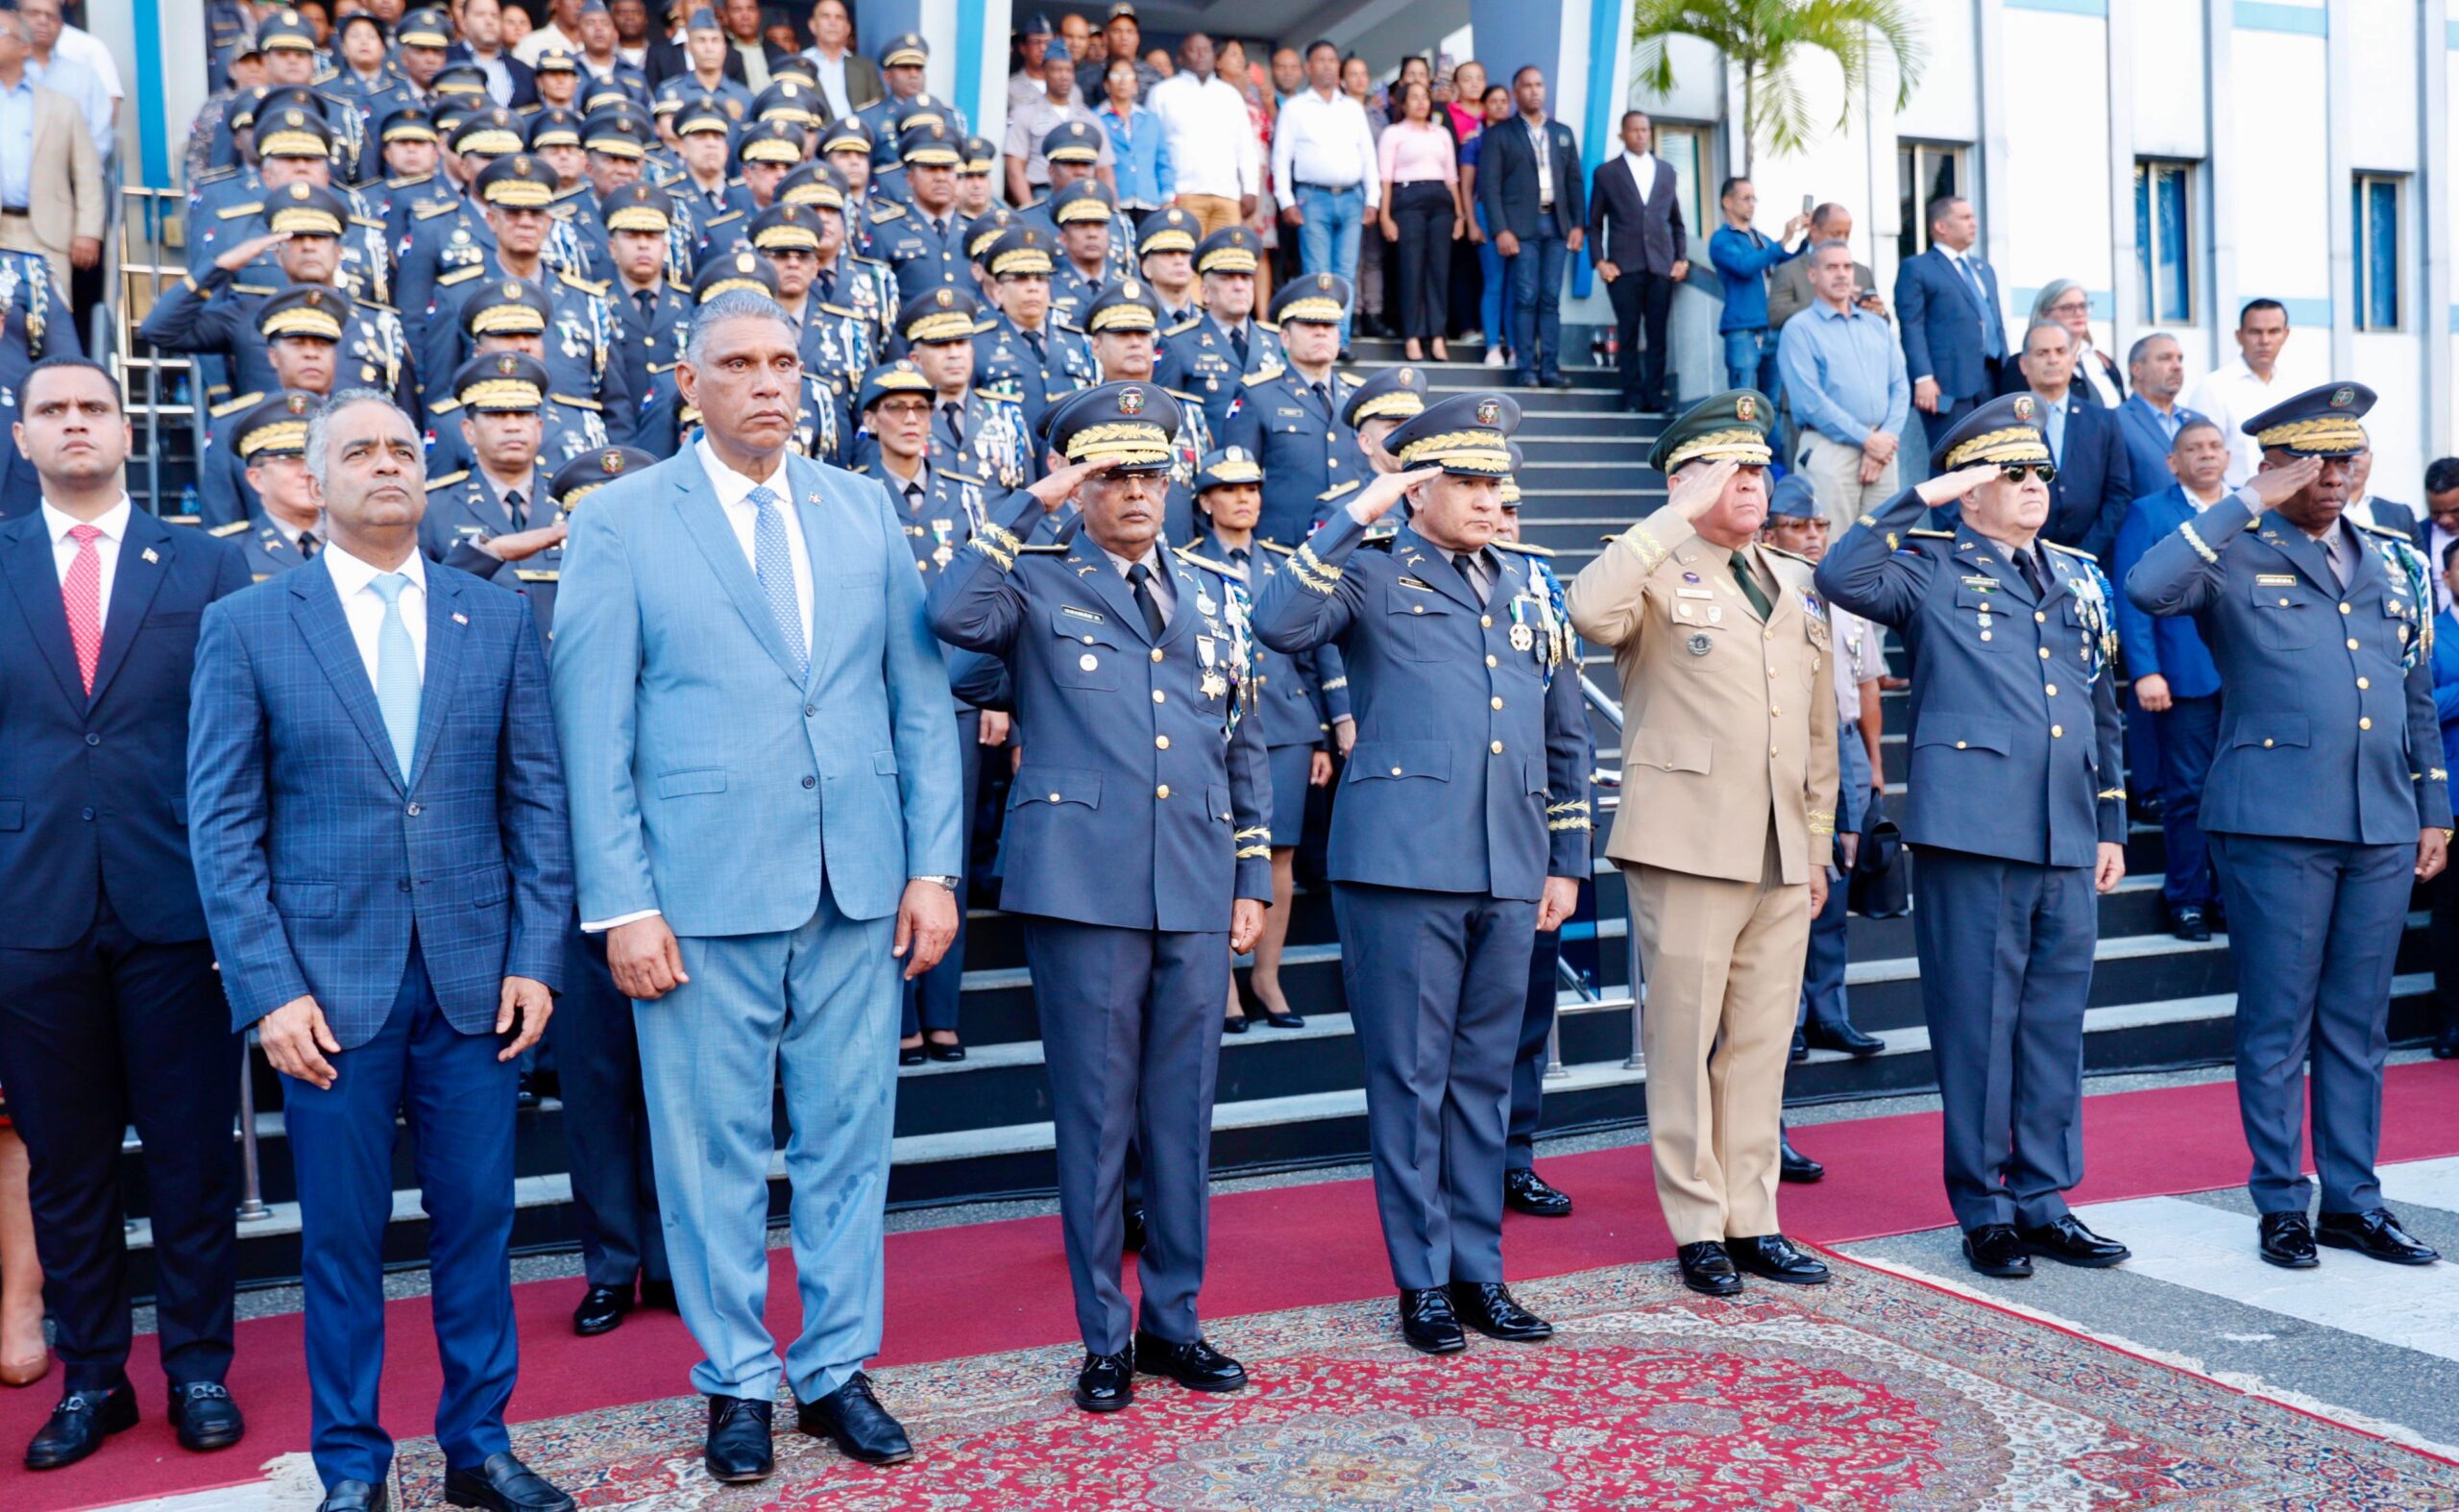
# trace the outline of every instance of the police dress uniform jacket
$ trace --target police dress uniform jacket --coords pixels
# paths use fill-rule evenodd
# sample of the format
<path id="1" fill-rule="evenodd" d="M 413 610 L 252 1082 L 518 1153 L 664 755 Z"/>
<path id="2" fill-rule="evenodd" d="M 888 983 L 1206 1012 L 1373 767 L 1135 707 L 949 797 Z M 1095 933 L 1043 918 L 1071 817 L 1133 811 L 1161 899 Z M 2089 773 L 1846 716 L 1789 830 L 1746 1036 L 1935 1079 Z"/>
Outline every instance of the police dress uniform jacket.
<path id="1" fill-rule="evenodd" d="M 965 246 L 967 218 L 951 207 L 938 229 L 919 207 L 913 207 L 902 216 L 883 226 L 872 240 L 868 255 L 892 269 L 901 302 L 942 286 L 970 292 L 973 285 Z"/>
<path id="2" fill-rule="evenodd" d="M 627 414 L 638 398 L 627 389 L 623 365 L 615 358 L 622 334 L 601 285 L 548 268 L 534 285 L 546 293 L 550 307 L 543 355 L 553 393 L 596 402 L 602 415 Z M 508 281 L 513 278 L 489 259 L 488 264 L 460 269 L 439 278 L 427 320 L 419 372 L 426 386 L 428 412 L 449 396 L 451 376 L 474 354 L 474 342 L 463 328 L 462 311 L 470 299 L 485 295 L 488 280 Z"/>
<path id="3" fill-rule="evenodd" d="M 550 525 L 563 518 L 562 511 L 541 497 L 551 474 L 543 452 L 524 501 L 524 520 L 515 523 L 505 500 L 492 481 L 476 469 L 433 479 L 426 484 L 426 512 L 420 524 L 420 549 L 431 559 L 527 597 L 542 644 L 551 644 L 553 611 L 563 551 L 561 545 L 546 548 L 516 562 L 507 562 L 481 549 L 481 543 L 498 536 Z"/>
<path id="4" fill-rule="evenodd" d="M 608 285 L 607 301 L 618 325 L 618 362 L 622 369 L 625 390 L 639 401 L 650 394 L 654 378 L 677 363 L 687 342 L 694 308 L 688 292 L 663 280 L 645 305 L 635 293 L 619 280 Z M 615 439 L 628 442 L 628 432 L 638 423 L 636 414 L 618 416 L 610 429 L 626 432 Z"/>
<path id="5" fill-rule="evenodd" d="M 454 274 L 493 267 L 497 246 L 494 232 L 477 206 L 466 198 L 413 207 L 407 239 L 397 246 L 392 304 L 409 322 L 418 323 L 432 315 L 450 315 L 441 284 Z M 589 263 L 572 224 L 561 219 L 552 221 L 541 250 L 542 262 L 550 271 L 585 278 Z M 422 380 L 432 380 L 437 375 L 426 374 Z M 440 376 L 449 382 L 451 369 Z"/>
<path id="6" fill-rule="evenodd" d="M 929 436 L 930 467 L 981 478 L 987 485 L 1003 491 L 1024 487 L 1038 476 L 1038 462 L 1022 411 L 1015 403 L 976 387 L 969 390 L 963 402 L 961 435 L 954 431 L 937 395 Z M 853 444 L 852 462 L 876 466 L 877 444 L 864 430 Z"/>
<path id="7" fill-rule="evenodd" d="M 1264 744 L 1269 750 L 1291 746 L 1328 747 L 1334 720 L 1350 718 L 1347 675 L 1337 646 L 1327 641 L 1308 651 L 1290 655 L 1256 646 L 1253 677 L 1254 704 L 1262 722 Z M 1176 552 L 1181 558 L 1224 573 L 1247 588 L 1251 601 L 1287 567 L 1292 549 L 1260 545 L 1235 553 L 1210 535 L 1201 535 Z"/>
<path id="8" fill-rule="evenodd" d="M 425 174 L 390 177 L 371 183 L 361 193 L 373 218 L 382 224 L 385 245 L 391 256 L 398 259 L 403 252 L 416 212 L 430 206 L 452 206 L 460 200 L 459 190 L 443 174 L 431 172 Z"/>
<path id="9" fill-rule="evenodd" d="M 834 265 L 817 270 L 807 296 L 822 305 L 849 310 L 867 325 L 873 351 L 884 351 L 891 340 L 893 320 L 900 305 L 894 274 L 885 264 L 842 250 Z"/>
<path id="10" fill-rule="evenodd" d="M 1247 354 L 1243 364 L 1229 331 L 1207 312 L 1201 312 L 1193 319 L 1173 325 L 1161 333 L 1155 378 L 1166 388 L 1197 395 L 1215 435 L 1223 434 L 1233 408 L 1245 391 L 1244 379 L 1282 368 L 1286 362 L 1277 328 L 1253 319 L 1246 323 Z"/>
<path id="11" fill-rule="evenodd" d="M 184 271 L 201 283 L 215 268 L 216 259 L 231 247 L 264 233 L 263 213 L 271 194 L 254 167 L 202 186 L 192 193 Z M 329 191 L 342 201 L 347 218 L 339 240 L 341 256 L 333 281 L 354 297 L 381 305 L 394 303 L 398 243 L 392 239 L 386 219 L 360 190 L 337 184 Z M 287 282 L 269 249 L 239 273 L 248 283 L 278 286 Z"/>
<path id="12" fill-rule="evenodd" d="M 208 533 L 231 543 L 240 550 L 253 582 L 260 582 L 304 564 L 309 557 L 260 507 L 252 511 L 247 518 L 210 528 Z"/>
<path id="13" fill-rule="evenodd" d="M 1352 431 L 1340 418 L 1348 397 L 1361 380 L 1335 371 L 1321 392 L 1293 369 L 1274 369 L 1247 378 L 1219 444 L 1244 448 L 1258 459 L 1264 472 L 1262 510 L 1255 530 L 1260 538 L 1288 546 L 1303 541 L 1348 494 L 1364 482 L 1365 467 Z"/>
<path id="14" fill-rule="evenodd" d="M 1336 644 L 1346 668 L 1357 732 L 1330 825 L 1330 880 L 1535 902 L 1548 876 L 1583 878 L 1590 872 L 1587 772 L 1579 765 L 1586 739 L 1546 697 L 1551 677 L 1576 673 L 1559 661 L 1569 627 L 1553 622 L 1524 556 L 1491 547 L 1492 587 L 1484 606 L 1445 552 L 1403 524 L 1393 535 L 1369 542 L 1366 527 L 1342 508 L 1291 555 L 1260 591 L 1253 615 L 1256 636 L 1268 648 L 1293 656 Z M 1834 749 L 1831 724 L 1828 745 L 1832 793 Z"/>
<path id="15" fill-rule="evenodd" d="M 1009 400 L 1019 407 L 1027 435 L 1036 432 L 1043 412 L 1055 399 L 1098 382 L 1098 370 L 1087 341 L 1077 329 L 1060 325 L 1054 315 L 1046 315 L 1041 331 L 1028 333 L 1003 311 L 974 336 L 975 367 L 972 382 L 976 389 Z"/>
<path id="16" fill-rule="evenodd" d="M 537 464 L 548 475 L 577 455 L 605 448 L 615 439 L 594 402 L 551 393 L 541 406 L 542 433 Z M 431 410 L 425 434 L 427 476 L 431 480 L 475 467 L 474 455 L 461 430 L 462 415 L 458 399 L 447 399 Z"/>
<path id="17" fill-rule="evenodd" d="M 1118 929 L 1227 933 L 1234 899 L 1270 900 L 1271 789 L 1260 725 L 1247 716 L 1250 639 L 1244 590 L 1219 573 L 1162 555 L 1176 594 L 1165 630 L 1154 637 L 1118 566 L 1083 533 L 1062 546 L 1024 548 L 1044 511 L 1038 500 L 1021 491 L 1009 496 L 930 592 L 929 615 L 934 633 L 950 645 L 999 657 L 1008 667 L 1018 717 L 1032 732 L 1011 790 L 1005 834 L 1002 907 L 1011 912 Z"/>
<path id="18" fill-rule="evenodd" d="M 47 257 L 33 253 L 0 252 L 0 520 L 36 510 L 39 500 L 39 480 L 16 448 L 12 427 L 19 410 L 18 398 L 26 376 L 36 361 L 54 355 L 83 355 L 83 349 L 74 320 L 69 317 L 66 291 L 54 281 Z"/>
<path id="19" fill-rule="evenodd" d="M 249 411 L 266 399 L 269 392 L 251 391 L 212 404 L 208 412 L 208 427 L 197 467 L 198 523 L 214 531 L 240 523 L 263 511 L 260 498 L 245 477 L 245 463 L 236 451 L 237 433 Z"/>
<path id="20" fill-rule="evenodd" d="M 1960 521 L 1951 532 L 1916 529 L 1929 508 L 1911 489 L 1839 537 L 1816 572 L 1818 587 L 1842 607 L 1900 632 L 1911 657 L 1909 798 L 1901 828 L 1910 843 L 2051 866 L 2091 867 L 2100 843 L 2124 843 L 2127 822 L 2120 725 L 2109 660 L 2117 640 L 2112 593 L 2092 559 L 2043 540 L 2034 542 L 2046 569 L 2044 591 L 2036 595 L 2003 547 Z"/>
<path id="21" fill-rule="evenodd" d="M 219 354 L 225 357 L 232 387 L 266 395 L 281 387 L 256 319 L 263 301 L 288 285 L 262 286 L 240 281 L 238 275 L 216 266 L 197 279 L 183 279 L 165 287 L 138 329 L 138 339 L 167 351 Z M 377 388 L 407 410 L 415 403 L 416 386 L 407 335 L 395 310 L 360 300 L 350 300 L 335 358 L 336 386 Z"/>
<path id="22" fill-rule="evenodd" d="M 2414 844 L 2422 828 L 2449 827 L 2452 813 L 2434 701 L 2428 647 L 2430 585 L 2421 552 L 2391 533 L 2340 522 L 2361 548 L 2352 580 L 2342 590 L 2320 545 L 2275 512 L 2257 518 L 2242 491 L 2154 544 L 2129 577 L 2127 591 L 2136 605 L 2152 615 L 2192 614 L 2220 672 L 2222 700 L 2218 748 L 2204 786 L 2201 820 L 2206 832 L 2368 844 Z"/>

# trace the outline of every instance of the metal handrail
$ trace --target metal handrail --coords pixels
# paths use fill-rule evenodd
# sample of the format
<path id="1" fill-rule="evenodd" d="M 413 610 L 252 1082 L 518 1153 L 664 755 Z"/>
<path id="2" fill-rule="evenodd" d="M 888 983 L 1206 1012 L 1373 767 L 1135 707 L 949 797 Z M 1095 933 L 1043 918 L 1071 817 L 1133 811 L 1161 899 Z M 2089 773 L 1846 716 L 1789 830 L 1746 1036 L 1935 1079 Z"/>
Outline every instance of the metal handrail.
<path id="1" fill-rule="evenodd" d="M 1646 1066 L 1642 1036 L 1642 1016 L 1644 1011 L 1645 984 L 1635 906 L 1629 887 L 1623 889 L 1624 939 L 1628 969 L 1631 1052 L 1624 1067 L 1645 1076 Z M 1619 702 L 1583 671 L 1578 674 L 1584 705 L 1604 719 L 1618 735 L 1623 730 L 1623 712 Z M 1600 769 L 1593 774 L 1592 788 L 1610 785 L 1619 790 L 1621 772 L 1618 769 L 1610 773 Z M 1593 816 L 1600 816 L 1609 806 L 1619 812 L 1619 793 L 1612 802 L 1593 797 Z M 1599 998 L 1598 1007 L 1608 1006 L 1612 1000 Z"/>

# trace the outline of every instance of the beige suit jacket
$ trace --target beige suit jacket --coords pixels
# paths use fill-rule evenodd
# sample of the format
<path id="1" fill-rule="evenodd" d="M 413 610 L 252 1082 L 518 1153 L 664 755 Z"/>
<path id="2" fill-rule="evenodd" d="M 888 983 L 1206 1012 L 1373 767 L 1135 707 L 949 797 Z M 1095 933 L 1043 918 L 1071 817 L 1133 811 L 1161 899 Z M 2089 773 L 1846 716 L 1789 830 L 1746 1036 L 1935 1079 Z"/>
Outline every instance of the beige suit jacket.
<path id="1" fill-rule="evenodd" d="M 1736 584 L 1727 556 L 1668 509 L 1630 527 L 1576 576 L 1567 592 L 1570 620 L 1582 637 L 1614 650 L 1623 704 L 1623 779 L 1607 854 L 1619 861 L 1724 880 L 1761 881 L 1771 814 L 1785 884 L 1801 884 L 1832 859 L 1838 770 L 1836 701 L 1828 673 L 1829 629 L 1808 561 L 1757 544 L 1745 549 L 1776 588 L 1770 617 L 1762 621 Z"/>
<path id="2" fill-rule="evenodd" d="M 102 238 L 108 217 L 101 165 L 88 127 L 76 104 L 61 93 L 38 85 L 35 88 L 34 125 L 28 207 L 35 241 L 63 269 L 73 239 L 81 236 Z"/>

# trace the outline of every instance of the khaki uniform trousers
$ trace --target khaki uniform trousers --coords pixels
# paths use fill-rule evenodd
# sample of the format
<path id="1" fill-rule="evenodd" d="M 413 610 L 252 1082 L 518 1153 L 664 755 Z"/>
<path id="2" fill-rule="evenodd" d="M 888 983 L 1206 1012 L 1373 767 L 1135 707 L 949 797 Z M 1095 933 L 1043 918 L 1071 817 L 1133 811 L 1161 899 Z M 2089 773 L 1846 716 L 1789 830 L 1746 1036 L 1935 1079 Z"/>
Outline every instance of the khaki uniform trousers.
<path id="1" fill-rule="evenodd" d="M 1641 1020 L 1651 1148 L 1657 1194 L 1677 1245 L 1779 1233 L 1776 1207 L 1783 1088 L 1811 924 L 1807 884 L 1784 885 L 1771 824 L 1762 881 L 1710 879 L 1656 866 L 1621 864 L 1639 936 L 1647 994 Z"/>

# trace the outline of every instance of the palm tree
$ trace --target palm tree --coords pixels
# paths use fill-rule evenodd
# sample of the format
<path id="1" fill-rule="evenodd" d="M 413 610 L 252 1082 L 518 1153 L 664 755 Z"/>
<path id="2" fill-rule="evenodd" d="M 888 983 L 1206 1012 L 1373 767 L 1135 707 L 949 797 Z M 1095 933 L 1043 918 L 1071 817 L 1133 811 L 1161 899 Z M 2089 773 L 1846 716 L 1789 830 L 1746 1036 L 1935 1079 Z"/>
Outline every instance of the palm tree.
<path id="1" fill-rule="evenodd" d="M 1927 54 L 1902 0 L 1635 0 L 1634 38 L 1643 49 L 1636 74 L 1650 90 L 1665 95 L 1676 85 L 1665 38 L 1674 34 L 1696 37 L 1716 47 L 1743 73 L 1744 172 L 1749 172 L 1762 133 L 1772 147 L 1791 153 L 1805 147 L 1814 133 L 1807 103 L 1791 67 L 1805 49 L 1830 53 L 1841 69 L 1845 105 L 1837 126 L 1846 125 L 1882 43 L 1893 55 L 1898 78 L 1896 109 L 1908 106 Z"/>

